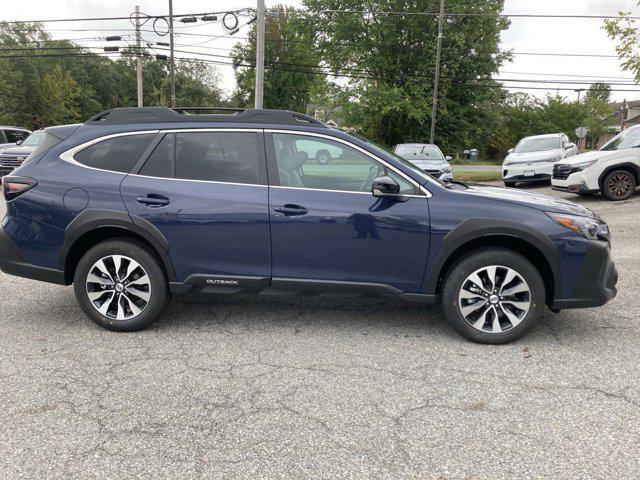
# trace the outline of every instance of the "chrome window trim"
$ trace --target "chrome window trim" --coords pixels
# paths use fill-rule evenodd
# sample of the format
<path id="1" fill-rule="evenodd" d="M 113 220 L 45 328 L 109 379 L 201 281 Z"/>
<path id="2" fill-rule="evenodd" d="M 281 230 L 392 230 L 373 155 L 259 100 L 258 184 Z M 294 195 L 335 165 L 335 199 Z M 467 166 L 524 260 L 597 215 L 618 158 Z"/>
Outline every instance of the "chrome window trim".
<path id="1" fill-rule="evenodd" d="M 270 186 L 270 188 L 279 189 L 287 189 L 309 191 L 313 191 L 328 192 L 346 194 L 356 194 L 372 196 L 374 195 L 370 192 L 352 191 L 342 190 L 324 189 L 301 187 L 275 186 Z M 406 194 L 398 194 L 398 196 L 408 198 L 419 198 L 423 199 L 428 198 L 426 195 Z"/>
<path id="2" fill-rule="evenodd" d="M 126 136 L 149 134 L 158 134 L 161 130 L 147 130 L 143 131 L 133 131 L 116 133 L 103 136 L 83 143 L 66 151 L 61 153 L 59 157 L 63 160 L 73 165 L 92 170 L 113 173 L 124 175 L 127 175 L 127 172 L 122 172 L 111 170 L 98 168 L 85 165 L 75 160 L 74 155 L 79 152 L 97 143 L 114 138 Z"/>
<path id="3" fill-rule="evenodd" d="M 366 150 L 343 139 L 329 135 L 312 132 L 274 129 L 265 129 L 264 133 L 292 134 L 297 135 L 317 137 L 323 138 L 341 143 L 353 148 L 367 156 L 389 168 L 401 176 L 411 184 L 418 188 L 424 195 L 404 195 L 409 197 L 414 196 L 431 198 L 432 196 L 431 192 L 404 173 L 386 161 Z M 311 189 L 299 187 L 282 187 L 285 188 L 289 188 L 326 191 L 334 191 L 336 190 L 320 189 Z M 372 194 L 368 192 L 353 192 L 356 193 Z M 437 185 L 440 185 L 430 179 L 429 181 Z M 340 191 L 341 193 L 345 193 L 345 191 Z"/>
<path id="4" fill-rule="evenodd" d="M 177 178 L 159 177 L 147 175 L 134 174 L 130 173 L 126 176 L 134 177 L 145 178 L 168 181 L 192 182 L 199 183 L 218 184 L 233 185 L 254 187 L 258 187 L 267 188 L 269 185 L 257 183 L 255 184 L 251 184 L 235 182 L 229 182 L 208 180 L 186 179 Z"/>

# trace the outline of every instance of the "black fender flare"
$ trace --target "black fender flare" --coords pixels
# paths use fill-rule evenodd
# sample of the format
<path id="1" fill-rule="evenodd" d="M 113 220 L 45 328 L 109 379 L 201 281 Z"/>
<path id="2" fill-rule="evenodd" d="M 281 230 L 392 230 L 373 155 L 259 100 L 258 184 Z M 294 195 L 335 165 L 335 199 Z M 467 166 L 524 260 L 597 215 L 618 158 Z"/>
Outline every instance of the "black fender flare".
<path id="1" fill-rule="evenodd" d="M 160 231 L 151 223 L 140 217 L 119 211 L 96 209 L 88 209 L 79 214 L 66 228 L 64 241 L 60 250 L 58 262 L 59 268 L 64 272 L 69 253 L 77 240 L 87 233 L 102 228 L 117 228 L 129 231 L 146 240 L 154 249 L 160 258 L 165 268 L 169 281 L 176 281 L 175 271 L 169 255 L 170 246 L 168 241 Z"/>
<path id="2" fill-rule="evenodd" d="M 425 277 L 423 291 L 428 294 L 434 294 L 439 280 L 446 262 L 460 247 L 474 240 L 489 238 L 494 236 L 517 238 L 530 244 L 543 254 L 550 266 L 554 280 L 554 296 L 559 297 L 561 290 L 561 258 L 560 253 L 549 238 L 532 227 L 514 222 L 495 219 L 474 218 L 465 220 L 452 230 L 444 237 L 441 249 Z"/>

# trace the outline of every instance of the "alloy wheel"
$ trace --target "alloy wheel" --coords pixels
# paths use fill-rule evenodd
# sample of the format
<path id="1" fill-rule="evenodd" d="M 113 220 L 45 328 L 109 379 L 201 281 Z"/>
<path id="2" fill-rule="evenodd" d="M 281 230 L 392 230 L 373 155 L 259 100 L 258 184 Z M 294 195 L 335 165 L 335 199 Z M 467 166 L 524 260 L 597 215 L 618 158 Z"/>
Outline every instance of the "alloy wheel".
<path id="1" fill-rule="evenodd" d="M 617 173 L 610 178 L 607 184 L 607 187 L 612 194 L 619 197 L 624 197 L 629 193 L 632 188 L 632 180 L 629 174 L 621 173 Z"/>
<path id="2" fill-rule="evenodd" d="M 458 305 L 461 313 L 465 320 L 477 330 L 488 333 L 501 333 L 515 327 L 523 321 L 531 307 L 531 290 L 524 278 L 515 270 L 506 266 L 492 265 L 477 270 L 467 277 L 462 284 L 458 296 Z"/>
<path id="3" fill-rule="evenodd" d="M 151 284 L 149 276 L 143 267 L 137 262 L 129 257 L 118 255 L 110 255 L 99 260 L 90 268 L 86 281 L 86 289 L 89 300 L 95 309 L 101 314 L 109 318 L 117 320 L 129 320 L 141 314 L 147 306 L 151 297 Z"/>

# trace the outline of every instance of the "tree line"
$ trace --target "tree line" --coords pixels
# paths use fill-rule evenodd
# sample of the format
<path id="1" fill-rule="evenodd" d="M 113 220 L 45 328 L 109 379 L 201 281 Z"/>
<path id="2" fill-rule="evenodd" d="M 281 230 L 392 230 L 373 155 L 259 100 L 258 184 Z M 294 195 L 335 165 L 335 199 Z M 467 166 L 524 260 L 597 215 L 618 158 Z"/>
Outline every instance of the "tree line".
<path id="1" fill-rule="evenodd" d="M 266 22 L 264 107 L 313 112 L 313 105 L 326 109 L 339 124 L 384 145 L 429 140 L 438 17 L 427 15 L 386 15 L 362 12 L 361 0 L 303 0 L 303 10 L 280 5 L 270 9 Z M 447 154 L 458 155 L 465 149 L 478 148 L 485 158 L 501 158 L 522 136 L 563 131 L 576 140 L 575 127 L 587 126 L 593 138 L 604 133 L 608 125 L 618 123 L 609 107 L 610 86 L 596 83 L 582 101 L 569 101 L 557 94 L 541 98 L 521 93 L 509 93 L 493 78 L 511 54 L 500 49 L 500 33 L 510 26 L 508 18 L 500 16 L 505 0 L 447 0 L 447 11 L 474 13 L 474 17 L 462 16 L 445 17 L 436 141 Z M 0 49 L 12 49 L 10 54 L 0 54 L 0 122 L 34 127 L 83 121 L 103 109 L 136 105 L 135 51 L 126 49 L 118 59 L 97 55 L 67 40 L 52 40 L 41 25 L 7 24 L 0 27 Z M 255 70 L 255 23 L 246 42 L 236 45 L 231 54 L 237 86 L 227 98 L 223 95 L 217 70 L 208 62 L 197 60 L 177 60 L 177 105 L 253 107 L 254 100 Z M 169 97 L 168 62 L 147 57 L 143 60 L 145 105 L 167 105 Z M 404 10 L 419 12 L 437 12 L 438 0 L 414 0 L 402 2 L 372 0 L 366 4 L 370 12 Z M 34 48 L 67 48 L 58 56 Z M 27 55 L 16 55 L 19 48 L 30 48 Z"/>

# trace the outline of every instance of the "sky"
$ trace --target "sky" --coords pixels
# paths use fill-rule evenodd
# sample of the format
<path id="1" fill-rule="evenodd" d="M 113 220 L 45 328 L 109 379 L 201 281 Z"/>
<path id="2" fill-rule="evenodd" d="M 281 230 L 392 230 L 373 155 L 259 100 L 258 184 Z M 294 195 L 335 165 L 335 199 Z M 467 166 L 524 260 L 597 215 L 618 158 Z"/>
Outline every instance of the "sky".
<path id="1" fill-rule="evenodd" d="M 510 28 L 501 34 L 501 47 L 520 53 L 580 53 L 616 56 L 615 44 L 602 29 L 602 19 L 564 19 L 512 18 Z M 619 59 L 613 58 L 526 55 L 516 54 L 513 61 L 504 65 L 498 76 L 507 79 L 522 79 L 592 81 L 595 77 L 609 79 L 613 82 L 633 83 L 632 74 L 621 69 Z M 124 16 L 133 12 L 136 2 L 144 14 L 159 15 L 168 13 L 168 0 L 111 0 L 107 2 L 92 0 L 22 0 L 18 2 L 4 2 L 0 14 L 0 20 L 16 20 Z M 640 17 L 640 8 L 635 0 L 505 0 L 504 14 L 615 15 L 620 11 L 629 11 Z M 244 40 L 250 27 L 244 25 L 235 36 L 225 35 L 225 31 L 219 23 L 182 24 L 178 22 L 176 26 L 176 50 L 195 51 L 216 55 L 228 55 L 233 45 Z M 81 39 L 77 42 L 88 46 L 101 47 L 105 45 L 104 37 L 111 34 L 125 34 L 133 29 L 128 20 L 106 22 L 85 21 L 44 24 L 54 38 Z M 210 0 L 174 0 L 174 14 L 181 14 L 255 7 L 255 0 L 229 0 L 214 2 Z M 219 69 L 223 89 L 229 94 L 235 85 L 232 67 L 220 64 Z M 612 88 L 634 90 L 638 92 L 613 92 L 614 101 L 640 99 L 640 86 L 619 85 Z M 550 88 L 563 87 L 572 90 L 557 92 L 574 100 L 579 94 L 572 89 L 587 88 L 584 84 L 555 84 L 538 85 Z M 267 7 L 280 3 L 300 6 L 301 0 L 266 0 Z M 143 32 L 144 40 L 151 42 L 169 41 L 150 32 Z M 540 96 L 557 91 L 527 90 L 517 89 Z M 119 32 L 95 31 L 90 29 L 121 29 L 127 31 Z M 221 38 L 199 37 L 194 34 L 221 35 Z M 245 16 L 240 18 L 241 26 L 252 17 Z M 207 57 L 224 62 L 231 60 L 218 57 Z M 177 52 L 175 56 L 193 56 L 188 53 Z M 151 30 L 150 22 L 142 29 Z M 509 81 L 508 85 L 524 85 Z M 133 41 L 133 35 L 126 40 Z"/>

